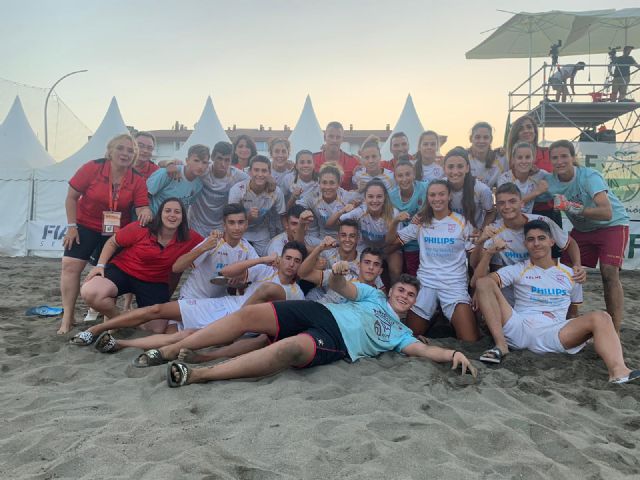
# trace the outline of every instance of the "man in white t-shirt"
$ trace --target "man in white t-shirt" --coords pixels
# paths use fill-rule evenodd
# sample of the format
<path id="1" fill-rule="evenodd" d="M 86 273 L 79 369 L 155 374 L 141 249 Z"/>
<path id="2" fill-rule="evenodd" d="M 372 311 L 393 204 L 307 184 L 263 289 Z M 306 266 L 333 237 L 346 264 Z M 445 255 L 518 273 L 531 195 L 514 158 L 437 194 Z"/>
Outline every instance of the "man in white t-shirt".
<path id="1" fill-rule="evenodd" d="M 301 300 L 305 297 L 296 282 L 298 269 L 307 254 L 306 247 L 298 242 L 291 242 L 285 245 L 281 257 L 274 255 L 241 261 L 224 267 L 219 273 L 228 278 L 244 277 L 244 283 L 247 287 L 243 295 L 228 296 L 217 298 L 185 299 L 138 309 L 116 317 L 104 323 L 93 326 L 77 335 L 84 342 L 75 345 L 90 345 L 97 339 L 96 348 L 104 353 L 116 351 L 126 347 L 132 347 L 148 349 L 170 344 L 247 305 L 279 300 Z M 141 325 L 157 319 L 169 319 L 177 322 L 179 331 L 175 334 L 162 334 L 130 340 L 116 341 L 108 331 L 121 328 Z M 143 358 L 142 362 L 151 361 L 151 358 Z M 264 343 L 264 339 L 258 339 L 259 343 Z"/>
<path id="2" fill-rule="evenodd" d="M 551 249 L 554 243 L 548 223 L 535 219 L 524 226 L 525 243 L 529 253 L 529 260 L 502 268 L 486 277 L 478 278 L 475 297 L 496 345 L 481 356 L 480 360 L 489 363 L 500 363 L 510 349 L 527 349 L 535 353 L 565 353 L 574 354 L 580 351 L 588 339 L 593 338 L 595 350 L 605 363 L 609 372 L 609 382 L 622 383 L 640 379 L 640 370 L 631 370 L 625 365 L 620 341 L 609 314 L 597 310 L 567 321 L 566 314 L 575 292 L 575 284 L 572 269 L 551 258 Z M 500 287 L 514 285 L 516 301 L 513 309 L 501 293 Z"/>
<path id="3" fill-rule="evenodd" d="M 558 68 L 558 70 L 549 77 L 549 84 L 556 92 L 556 97 L 555 101 L 559 102 L 562 96 L 562 102 L 566 102 L 566 98 L 569 92 L 567 85 L 567 80 L 571 88 L 572 94 L 575 95 L 574 83 L 575 77 L 578 71 L 584 70 L 586 63 L 581 61 L 573 65 L 568 65 Z"/>

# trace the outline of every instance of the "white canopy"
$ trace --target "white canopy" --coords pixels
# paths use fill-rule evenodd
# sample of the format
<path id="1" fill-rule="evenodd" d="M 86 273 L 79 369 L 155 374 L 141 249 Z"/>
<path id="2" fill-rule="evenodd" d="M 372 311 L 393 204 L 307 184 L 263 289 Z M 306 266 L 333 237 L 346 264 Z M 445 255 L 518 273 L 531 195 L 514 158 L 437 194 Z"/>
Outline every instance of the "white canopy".
<path id="1" fill-rule="evenodd" d="M 562 55 L 570 55 L 590 53 L 607 53 L 612 47 L 623 47 L 628 45 L 636 47 L 640 46 L 640 8 L 629 8 L 619 10 L 603 15 L 583 16 L 576 18 L 573 23 L 572 30 L 566 41 L 566 45 L 562 50 Z"/>
<path id="2" fill-rule="evenodd" d="M 416 111 L 411 95 L 409 94 L 407 97 L 404 107 L 396 124 L 392 132 L 386 142 L 381 148 L 381 155 L 383 159 L 388 160 L 392 158 L 392 155 L 390 151 L 390 144 L 391 136 L 397 132 L 404 132 L 409 140 L 410 152 L 417 152 L 419 136 L 423 133 L 424 129 Z"/>
<path id="3" fill-rule="evenodd" d="M 176 158 L 183 160 L 187 157 L 187 154 L 190 147 L 197 144 L 202 144 L 208 146 L 211 150 L 217 142 L 222 141 L 230 142 L 230 140 L 221 124 L 213 105 L 210 95 L 206 101 L 202 114 L 193 131 L 187 140 L 175 154 Z"/>
<path id="4" fill-rule="evenodd" d="M 289 141 L 291 144 L 291 151 L 292 157 L 301 150 L 306 149 L 315 152 L 319 151 L 324 142 L 324 136 L 313 107 L 311 99 L 309 95 L 307 95 L 302 111 L 294 128 L 289 137 Z"/>

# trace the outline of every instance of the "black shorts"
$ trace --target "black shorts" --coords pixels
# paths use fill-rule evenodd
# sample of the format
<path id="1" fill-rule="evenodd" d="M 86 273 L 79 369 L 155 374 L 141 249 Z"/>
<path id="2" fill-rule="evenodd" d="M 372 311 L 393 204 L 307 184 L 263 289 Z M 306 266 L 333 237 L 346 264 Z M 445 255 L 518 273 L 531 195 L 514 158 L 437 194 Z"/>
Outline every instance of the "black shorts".
<path id="1" fill-rule="evenodd" d="M 104 245 L 111 236 L 103 236 L 100 232 L 96 232 L 88 228 L 78 224 L 77 228 L 80 244 L 74 243 L 70 249 L 64 249 L 64 256 L 78 259 L 88 261 L 95 265 Z"/>
<path id="2" fill-rule="evenodd" d="M 301 334 L 306 334 L 314 340 L 315 346 L 315 353 L 311 361 L 305 365 L 298 368 L 306 368 L 331 363 L 348 357 L 347 349 L 339 328 L 331 312 L 322 304 L 307 300 L 291 300 L 285 301 L 272 302 L 278 326 L 278 330 L 276 336 L 269 339 L 276 341 Z"/>
<path id="3" fill-rule="evenodd" d="M 170 298 L 169 288 L 168 284 L 164 283 L 148 282 L 140 280 L 126 273 L 113 264 L 107 264 L 105 267 L 105 277 L 115 284 L 118 290 L 118 296 L 127 293 L 131 293 L 135 294 L 138 307 L 144 307 L 168 302 Z"/>

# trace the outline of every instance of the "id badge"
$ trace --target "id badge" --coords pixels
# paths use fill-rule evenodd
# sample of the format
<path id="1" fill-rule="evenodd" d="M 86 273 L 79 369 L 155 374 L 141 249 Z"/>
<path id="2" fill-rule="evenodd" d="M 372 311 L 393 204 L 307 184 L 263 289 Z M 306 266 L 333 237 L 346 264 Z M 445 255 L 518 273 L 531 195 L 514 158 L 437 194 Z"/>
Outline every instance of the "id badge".
<path id="1" fill-rule="evenodd" d="M 121 212 L 117 211 L 103 211 L 102 235 L 106 236 L 110 236 L 116 233 L 120 229 L 121 221 Z"/>

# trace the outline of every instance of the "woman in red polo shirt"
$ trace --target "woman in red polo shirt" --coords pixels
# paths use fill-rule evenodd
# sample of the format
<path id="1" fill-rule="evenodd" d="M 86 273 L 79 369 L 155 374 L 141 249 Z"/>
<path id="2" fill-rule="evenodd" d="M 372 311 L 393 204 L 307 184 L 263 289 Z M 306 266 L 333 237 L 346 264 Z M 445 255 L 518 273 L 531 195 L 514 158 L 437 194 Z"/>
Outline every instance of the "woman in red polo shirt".
<path id="1" fill-rule="evenodd" d="M 120 313 L 116 305 L 117 297 L 126 293 L 134 293 L 139 308 L 167 302 L 170 298 L 169 279 L 173 265 L 177 259 L 203 241 L 203 237 L 189 228 L 183 205 L 177 198 L 169 198 L 162 203 L 157 214 L 147 228 L 132 222 L 108 239 L 100 255 L 98 263 L 88 275 L 81 289 L 81 295 L 87 304 L 107 317 L 112 318 Z M 167 321 L 161 327 L 153 329 L 163 332 Z"/>
<path id="2" fill-rule="evenodd" d="M 69 188 L 65 203 L 68 224 L 63 243 L 65 249 L 62 261 L 61 284 L 62 301 L 64 309 L 63 320 L 57 334 L 67 334 L 73 328 L 75 306 L 80 287 L 80 279 L 81 273 L 94 252 L 99 252 L 108 238 L 122 227 L 131 222 L 131 213 L 134 208 L 140 224 L 144 225 L 152 219 L 152 213 L 148 206 L 148 192 L 144 178 L 132 169 L 138 153 L 137 144 L 129 134 L 122 134 L 113 138 L 107 145 L 106 158 L 91 161 L 82 166 L 69 182 Z"/>

